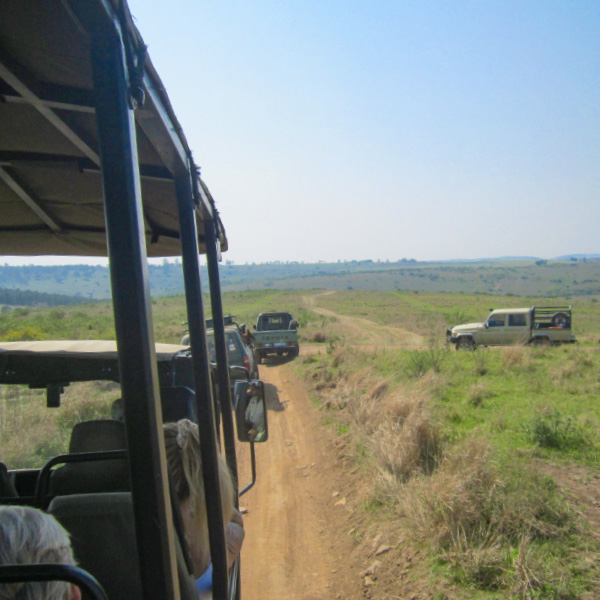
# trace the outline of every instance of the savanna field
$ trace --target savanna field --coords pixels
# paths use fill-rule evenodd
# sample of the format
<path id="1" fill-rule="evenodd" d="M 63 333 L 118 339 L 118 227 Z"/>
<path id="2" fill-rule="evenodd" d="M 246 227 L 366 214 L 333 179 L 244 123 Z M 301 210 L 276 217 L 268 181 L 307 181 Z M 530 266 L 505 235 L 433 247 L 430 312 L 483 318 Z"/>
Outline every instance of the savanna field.
<path id="1" fill-rule="evenodd" d="M 304 290 L 229 292 L 224 295 L 225 313 L 235 314 L 239 323 L 253 324 L 259 311 L 288 310 L 299 320 L 302 355 L 293 366 L 310 387 L 312 400 L 326 425 L 335 435 L 343 466 L 359 487 L 361 519 L 401 532 L 406 547 L 420 556 L 411 576 L 431 583 L 431 598 L 531 598 L 568 599 L 600 597 L 598 527 L 600 523 L 599 468 L 600 317 L 595 297 L 552 299 L 437 293 Z M 111 401 L 119 395 L 118 386 L 85 384 L 67 388 L 62 406 L 49 421 L 42 391 L 3 388 L 0 407 L 1 459 L 12 468 L 34 467 L 66 449 L 70 430 L 76 422 L 109 415 Z M 535 348 L 517 346 L 458 352 L 445 344 L 445 329 L 455 324 L 485 320 L 490 308 L 560 305 L 573 304 L 573 329 L 579 343 L 567 346 Z M 48 309 L 22 308 L 0 314 L 0 340 L 7 341 L 42 339 L 112 339 L 112 310 L 108 302 Z M 156 342 L 179 343 L 184 330 L 185 312 L 183 297 L 163 297 L 153 300 Z"/>

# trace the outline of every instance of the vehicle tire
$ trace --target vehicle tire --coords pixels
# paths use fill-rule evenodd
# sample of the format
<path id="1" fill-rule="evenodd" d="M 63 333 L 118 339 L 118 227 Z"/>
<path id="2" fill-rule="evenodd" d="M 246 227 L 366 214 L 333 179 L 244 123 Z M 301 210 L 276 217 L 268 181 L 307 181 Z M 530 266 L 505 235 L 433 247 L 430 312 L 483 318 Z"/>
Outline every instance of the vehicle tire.
<path id="1" fill-rule="evenodd" d="M 555 327 L 559 325 L 564 325 L 566 326 L 569 322 L 569 316 L 567 313 L 563 312 L 556 312 L 552 317 L 551 322 L 551 326 Z"/>
<path id="2" fill-rule="evenodd" d="M 456 350 L 474 351 L 476 347 L 474 339 L 471 337 L 460 337 L 456 344 Z"/>

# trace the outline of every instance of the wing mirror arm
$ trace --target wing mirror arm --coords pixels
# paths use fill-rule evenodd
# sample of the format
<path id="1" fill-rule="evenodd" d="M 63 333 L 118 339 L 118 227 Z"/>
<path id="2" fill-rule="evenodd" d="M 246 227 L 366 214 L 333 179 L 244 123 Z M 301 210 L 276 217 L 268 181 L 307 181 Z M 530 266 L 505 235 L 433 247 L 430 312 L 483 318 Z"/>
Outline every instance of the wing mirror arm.
<path id="1" fill-rule="evenodd" d="M 256 467 L 255 450 L 255 446 L 254 442 L 250 442 L 251 471 L 252 478 L 250 483 L 243 488 L 239 493 L 239 498 L 243 495 L 248 491 L 255 485 L 256 481 Z"/>

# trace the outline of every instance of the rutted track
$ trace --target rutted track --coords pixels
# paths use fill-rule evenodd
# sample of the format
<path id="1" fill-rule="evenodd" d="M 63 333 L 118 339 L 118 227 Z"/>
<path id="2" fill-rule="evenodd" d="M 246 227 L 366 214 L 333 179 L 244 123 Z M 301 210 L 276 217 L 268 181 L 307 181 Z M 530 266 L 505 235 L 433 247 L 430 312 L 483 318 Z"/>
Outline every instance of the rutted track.
<path id="1" fill-rule="evenodd" d="M 318 305 L 318 297 L 334 294 L 336 292 L 330 291 L 303 297 L 304 303 L 314 312 L 321 315 L 337 318 L 348 332 L 358 341 L 358 345 L 364 346 L 395 347 L 416 348 L 424 345 L 424 340 L 422 336 L 404 329 L 390 326 L 380 325 L 368 319 L 360 317 L 343 315 L 322 307 Z"/>

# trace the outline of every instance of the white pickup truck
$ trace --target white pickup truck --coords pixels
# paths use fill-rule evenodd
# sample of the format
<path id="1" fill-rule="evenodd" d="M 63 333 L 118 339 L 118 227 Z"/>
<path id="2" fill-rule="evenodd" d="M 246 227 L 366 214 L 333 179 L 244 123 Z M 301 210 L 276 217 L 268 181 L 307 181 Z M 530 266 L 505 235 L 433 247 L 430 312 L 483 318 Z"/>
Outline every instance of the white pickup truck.
<path id="1" fill-rule="evenodd" d="M 486 322 L 458 325 L 448 329 L 446 333 L 446 341 L 455 345 L 457 349 L 473 350 L 478 346 L 505 346 L 519 344 L 527 344 L 544 345 L 566 343 L 574 343 L 576 339 L 571 330 L 572 322 L 572 307 L 535 307 L 528 308 L 518 308 L 492 309 Z"/>

